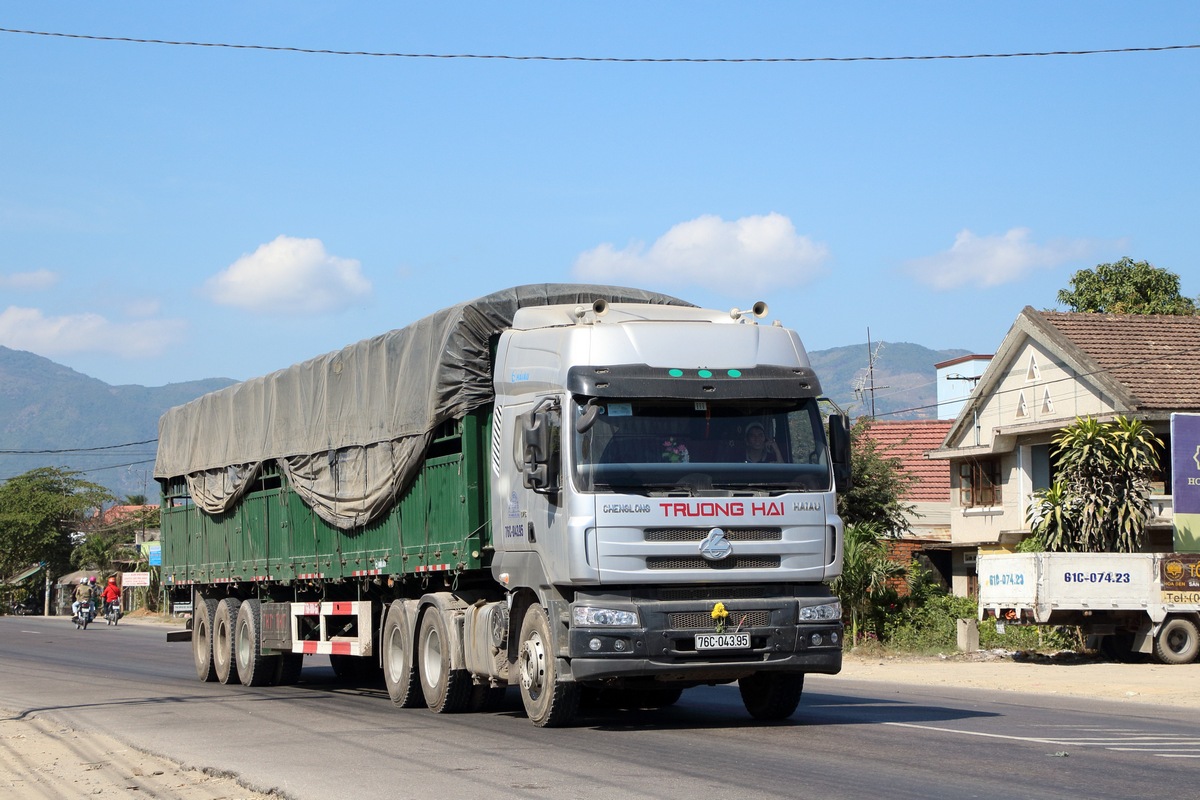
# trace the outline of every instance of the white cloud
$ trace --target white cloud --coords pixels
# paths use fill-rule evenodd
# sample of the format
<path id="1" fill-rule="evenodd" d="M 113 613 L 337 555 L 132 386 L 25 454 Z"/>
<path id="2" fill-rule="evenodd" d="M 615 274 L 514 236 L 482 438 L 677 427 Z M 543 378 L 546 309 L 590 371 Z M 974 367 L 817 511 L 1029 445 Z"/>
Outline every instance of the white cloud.
<path id="1" fill-rule="evenodd" d="M 57 273 L 44 269 L 32 271 L 6 274 L 0 274 L 0 288 L 9 288 L 23 290 L 40 290 L 49 288 L 58 283 L 59 277 Z"/>
<path id="2" fill-rule="evenodd" d="M 94 313 L 48 317 L 39 309 L 10 306 L 0 313 L 0 344 L 13 349 L 30 351 L 46 357 L 53 357 L 76 353 L 101 353 L 133 358 L 160 356 L 180 339 L 184 323 L 178 320 L 144 320 L 130 323 L 116 322 Z"/>
<path id="3" fill-rule="evenodd" d="M 319 239 L 304 239 L 281 235 L 271 242 L 260 246 L 253 254 L 244 255 L 205 284 L 206 293 L 217 303 L 259 312 L 291 314 L 342 310 L 371 291 L 371 284 L 362 274 L 358 260 L 340 258 L 328 254 Z"/>
<path id="4" fill-rule="evenodd" d="M 716 215 L 706 215 L 675 225 L 648 248 L 638 241 L 620 250 L 606 243 L 583 253 L 575 260 L 574 273 L 577 278 L 600 282 L 625 282 L 642 286 L 649 278 L 656 283 L 695 284 L 733 294 L 776 286 L 806 283 L 820 273 L 828 256 L 827 246 L 797 234 L 789 218 L 777 213 L 726 221 Z"/>
<path id="5" fill-rule="evenodd" d="M 921 282 L 937 290 L 951 290 L 966 286 L 988 288 L 1018 281 L 1033 271 L 1057 267 L 1085 256 L 1096 249 L 1097 244 L 1083 240 L 1061 240 L 1040 244 L 1030 240 L 1030 229 L 1014 228 L 1002 235 L 981 237 L 966 229 L 958 233 L 951 248 L 935 255 L 911 260 L 905 263 L 904 270 Z"/>

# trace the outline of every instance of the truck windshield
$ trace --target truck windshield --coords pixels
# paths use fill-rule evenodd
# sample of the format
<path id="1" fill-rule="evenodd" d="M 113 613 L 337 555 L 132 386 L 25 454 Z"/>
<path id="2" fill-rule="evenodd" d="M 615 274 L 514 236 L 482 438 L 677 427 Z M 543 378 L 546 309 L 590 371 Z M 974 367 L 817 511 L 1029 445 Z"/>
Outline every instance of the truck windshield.
<path id="1" fill-rule="evenodd" d="M 580 491 L 644 494 L 775 494 L 800 491 L 829 491 L 832 482 L 821 414 L 816 399 L 752 401 L 742 399 L 720 402 L 655 398 L 605 399 L 592 401 L 599 412 L 594 423 L 584 433 L 574 433 L 573 477 Z"/>

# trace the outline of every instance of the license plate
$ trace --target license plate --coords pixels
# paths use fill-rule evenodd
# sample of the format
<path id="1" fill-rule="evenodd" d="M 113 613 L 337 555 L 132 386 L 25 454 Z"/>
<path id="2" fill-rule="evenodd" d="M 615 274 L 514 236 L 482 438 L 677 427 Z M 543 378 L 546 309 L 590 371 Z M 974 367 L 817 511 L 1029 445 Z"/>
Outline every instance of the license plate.
<path id="1" fill-rule="evenodd" d="M 695 639 L 695 650 L 716 650 L 739 649 L 749 649 L 751 645 L 750 633 L 735 633 L 731 634 L 696 634 Z"/>

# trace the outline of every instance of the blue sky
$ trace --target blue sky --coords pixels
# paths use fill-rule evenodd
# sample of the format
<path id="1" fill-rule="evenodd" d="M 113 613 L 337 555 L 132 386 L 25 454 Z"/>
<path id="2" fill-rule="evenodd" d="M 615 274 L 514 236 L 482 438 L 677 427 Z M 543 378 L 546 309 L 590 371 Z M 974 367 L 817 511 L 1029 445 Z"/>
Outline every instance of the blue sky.
<path id="1" fill-rule="evenodd" d="M 1200 50 L 1015 58 L 797 63 L 642 63 L 354 56 L 103 41 L 0 32 L 0 344 L 37 353 L 109 383 L 154 385 L 209 377 L 250 378 L 405 324 L 441 307 L 523 283 L 591 281 L 644 287 L 723 309 L 763 300 L 815 350 L 879 339 L 992 353 L 1024 305 L 1050 309 L 1074 271 L 1128 256 L 1175 271 L 1187 296 L 1200 295 L 1195 259 L 1200 177 Z M 849 58 L 1138 48 L 1200 44 L 1200 3 L 571 3 L 55 2 L 12 0 L 0 6 L 0 28 L 85 35 L 384 53 L 636 58 Z"/>

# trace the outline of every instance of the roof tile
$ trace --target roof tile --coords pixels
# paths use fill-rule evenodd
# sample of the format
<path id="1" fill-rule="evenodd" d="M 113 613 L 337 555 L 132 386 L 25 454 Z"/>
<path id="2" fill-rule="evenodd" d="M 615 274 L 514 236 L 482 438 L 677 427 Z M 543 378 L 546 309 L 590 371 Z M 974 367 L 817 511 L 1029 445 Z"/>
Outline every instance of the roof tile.
<path id="1" fill-rule="evenodd" d="M 1046 321 L 1129 390 L 1137 400 L 1138 410 L 1162 410 L 1179 411 L 1200 409 L 1200 316 L 1136 315 L 1042 311 Z"/>

